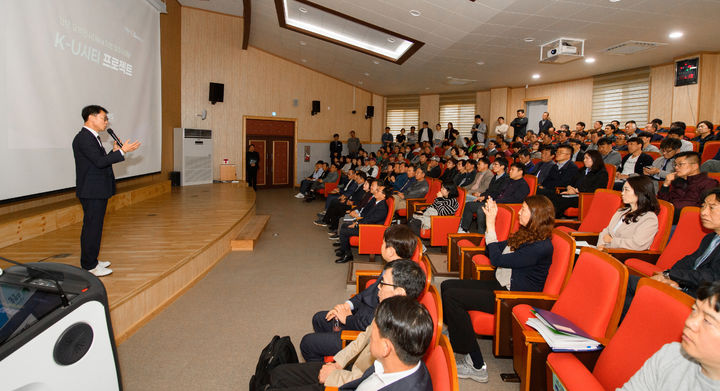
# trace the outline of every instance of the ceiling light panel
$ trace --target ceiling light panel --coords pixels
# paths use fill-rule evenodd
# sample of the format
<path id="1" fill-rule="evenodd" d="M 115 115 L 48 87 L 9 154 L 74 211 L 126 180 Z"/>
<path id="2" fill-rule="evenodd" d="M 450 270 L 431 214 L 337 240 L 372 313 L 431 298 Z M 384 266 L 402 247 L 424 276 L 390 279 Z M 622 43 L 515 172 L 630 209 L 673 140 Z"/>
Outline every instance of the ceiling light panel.
<path id="1" fill-rule="evenodd" d="M 275 0 L 279 26 L 298 32 L 400 64 L 404 62 L 421 47 L 423 43 L 408 37 L 324 7 L 306 0 Z M 306 12 L 299 11 L 302 7 Z"/>

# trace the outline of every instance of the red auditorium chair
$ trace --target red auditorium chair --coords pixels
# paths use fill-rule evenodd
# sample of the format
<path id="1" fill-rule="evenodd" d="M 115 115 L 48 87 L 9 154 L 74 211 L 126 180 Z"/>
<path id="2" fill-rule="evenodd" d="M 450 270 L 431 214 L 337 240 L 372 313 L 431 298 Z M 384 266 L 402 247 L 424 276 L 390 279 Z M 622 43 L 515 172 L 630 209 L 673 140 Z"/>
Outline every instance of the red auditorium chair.
<path id="1" fill-rule="evenodd" d="M 528 195 L 528 197 L 536 195 L 537 189 L 537 177 L 533 175 L 529 174 L 525 174 L 523 177 L 524 179 L 527 183 L 529 187 L 530 191 Z"/>
<path id="2" fill-rule="evenodd" d="M 324 197 L 327 197 L 330 193 L 331 192 L 338 187 L 340 180 L 341 175 L 338 175 L 338 179 L 334 182 L 329 183 L 325 183 L 324 187 L 320 189 L 316 190 L 318 194 Z M 339 171 L 338 174 L 340 174 Z"/>
<path id="3" fill-rule="evenodd" d="M 684 326 L 685 320 L 690 314 L 694 299 L 688 295 L 663 283 L 646 278 L 639 281 L 636 293 L 626 316 L 620 326 L 601 352 L 591 372 L 576 355 L 571 353 L 550 353 L 547 360 L 547 390 L 555 389 L 552 383 L 554 379 L 562 385 L 564 390 L 600 391 L 611 390 L 621 387 L 640 369 L 647 359 L 667 343 L 680 342 Z"/>
<path id="4" fill-rule="evenodd" d="M 528 298 L 534 299 L 533 306 L 547 309 L 552 305 L 551 311 L 568 319 L 595 339 L 603 343 L 609 340 L 617 328 L 625 298 L 628 276 L 628 271 L 625 266 L 610 255 L 593 248 L 584 247 L 582 250 L 567 284 L 558 297 L 540 293 L 532 294 L 528 291 Z M 512 312 L 513 366 L 520 379 L 520 390 L 544 390 L 546 386 L 546 374 L 545 365 L 550 349 L 538 332 L 525 324 L 531 316 L 531 305 L 522 304 L 514 306 Z"/>
<path id="5" fill-rule="evenodd" d="M 430 374 L 434 391 L 458 391 L 459 385 L 457 375 L 457 369 L 455 359 L 451 345 L 447 337 L 441 334 L 437 344 L 430 346 L 423 359 Z"/>
<path id="6" fill-rule="evenodd" d="M 701 164 L 708 160 L 712 159 L 717 153 L 720 148 L 720 141 L 709 141 L 704 144 L 703 151 L 701 159 Z"/>
<path id="7" fill-rule="evenodd" d="M 621 193 L 617 191 L 605 189 L 597 189 L 594 193 L 591 204 L 586 214 L 581 221 L 569 220 L 562 220 L 558 219 L 555 223 L 556 227 L 569 233 L 573 236 L 577 236 L 581 234 L 597 234 L 608 225 L 614 213 L 619 209 L 622 204 Z"/>
<path id="8" fill-rule="evenodd" d="M 647 252 L 635 254 L 630 257 L 625 259 L 625 264 L 628 268 L 631 274 L 642 276 L 651 276 L 655 273 L 669 269 L 678 261 L 685 256 L 690 254 L 698 248 L 703 237 L 711 231 L 704 228 L 701 223 L 700 218 L 700 208 L 696 207 L 686 207 L 682 209 L 676 229 L 672 237 L 663 251 L 659 252 Z"/>
<path id="9" fill-rule="evenodd" d="M 411 260 L 419 264 L 425 273 L 426 275 L 426 284 L 424 290 L 426 292 L 432 280 L 432 268 L 428 257 L 422 253 L 422 244 L 419 238 L 418 240 L 417 239 L 418 244 L 412 257 Z M 355 270 L 356 294 L 374 283 L 381 272 L 381 270 Z"/>
<path id="10" fill-rule="evenodd" d="M 473 233 L 448 233 L 447 256 L 448 272 L 454 272 L 459 271 L 462 258 L 461 250 L 464 248 L 471 248 L 479 253 L 484 253 L 484 249 L 485 243 L 484 238 L 485 234 Z M 498 217 L 496 221 L 496 233 L 499 240 L 506 240 L 512 228 L 519 208 L 515 210 L 508 204 L 498 204 Z"/>
<path id="11" fill-rule="evenodd" d="M 468 311 L 475 333 L 479 335 L 493 335 L 493 352 L 495 356 L 512 356 L 512 347 L 511 334 L 512 326 L 512 309 L 516 304 L 527 303 L 528 292 L 499 290 L 495 291 L 496 299 L 496 310 L 494 314 L 477 311 Z M 554 228 L 552 236 L 553 252 L 552 263 L 548 273 L 542 293 L 549 297 L 557 297 L 569 280 L 573 266 L 576 248 L 574 239 L 566 233 Z M 531 295 L 536 293 L 532 291 Z"/>
<path id="12" fill-rule="evenodd" d="M 394 212 L 394 198 L 391 197 L 386 199 L 388 210 L 386 218 L 383 224 L 359 224 L 359 236 L 354 236 L 350 237 L 350 246 L 358 246 L 358 254 L 370 254 L 370 262 L 374 262 L 376 254 L 381 254 L 381 248 L 383 240 L 383 235 L 385 231 L 391 224 Z"/>
<path id="13" fill-rule="evenodd" d="M 494 269 L 490 270 L 486 267 L 490 266 L 490 260 L 485 256 L 486 248 L 485 240 L 483 235 L 481 246 L 473 247 L 461 246 L 465 243 L 458 243 L 460 268 L 459 275 L 460 279 L 486 279 L 493 278 L 494 273 Z M 496 219 L 496 235 L 499 241 L 507 240 L 510 235 L 518 230 L 519 226 L 519 221 L 517 216 L 522 204 L 498 204 L 498 216 Z M 484 271 L 489 271 L 489 273 L 481 274 Z"/>
<path id="14" fill-rule="evenodd" d="M 457 233 L 465 203 L 465 190 L 461 188 L 458 188 L 458 198 L 459 207 L 453 216 L 431 216 L 431 227 L 429 230 L 423 229 L 420 235 L 421 239 L 430 239 L 430 246 L 446 246 L 448 242 L 448 233 Z"/>
<path id="15" fill-rule="evenodd" d="M 590 203 L 595 193 L 579 193 L 579 204 L 578 208 L 568 208 L 564 213 L 565 216 L 572 217 L 578 217 L 579 221 L 583 219 L 589 209 Z M 608 182 L 606 187 L 609 191 L 613 189 L 614 181 L 615 174 L 617 169 L 614 165 L 605 163 L 605 166 L 608 173 Z M 585 208 L 583 212 L 583 210 L 583 204 Z"/>

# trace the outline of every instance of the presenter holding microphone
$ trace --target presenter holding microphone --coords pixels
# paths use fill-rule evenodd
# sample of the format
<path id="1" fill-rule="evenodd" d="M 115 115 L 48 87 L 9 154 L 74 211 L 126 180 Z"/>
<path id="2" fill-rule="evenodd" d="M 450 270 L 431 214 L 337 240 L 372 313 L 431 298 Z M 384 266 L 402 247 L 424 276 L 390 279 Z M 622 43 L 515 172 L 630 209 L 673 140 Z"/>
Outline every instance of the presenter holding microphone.
<path id="1" fill-rule="evenodd" d="M 82 117 L 84 121 L 84 126 L 75 137 L 72 144 L 76 169 L 76 194 L 82 204 L 84 215 L 81 236 L 81 267 L 99 277 L 111 274 L 110 262 L 98 260 L 105 212 L 108 200 L 115 192 L 115 179 L 112 164 L 123 161 L 126 154 L 137 149 L 140 145 L 139 141 L 131 142 L 127 140 L 121 147 L 118 142 L 114 142 L 112 151 L 107 154 L 100 140 L 99 133 L 105 131 L 108 125 L 107 110 L 100 106 L 90 105 L 82 109 Z"/>

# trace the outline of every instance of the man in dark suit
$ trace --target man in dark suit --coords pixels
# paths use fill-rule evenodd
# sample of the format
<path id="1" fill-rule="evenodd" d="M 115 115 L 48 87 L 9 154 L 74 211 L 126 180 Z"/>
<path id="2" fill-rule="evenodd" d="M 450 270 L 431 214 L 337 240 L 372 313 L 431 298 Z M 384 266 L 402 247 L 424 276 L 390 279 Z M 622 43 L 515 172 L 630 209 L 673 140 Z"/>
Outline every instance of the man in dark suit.
<path id="1" fill-rule="evenodd" d="M 544 181 L 539 182 L 537 193 L 550 197 L 555 194 L 555 189 L 558 187 L 564 187 L 570 184 L 577 174 L 578 172 L 578 166 L 570 159 L 573 152 L 572 146 L 565 144 L 558 147 L 556 153 L 556 164 L 551 169 Z"/>
<path id="2" fill-rule="evenodd" d="M 547 130 L 554 126 L 552 122 L 549 118 L 549 113 L 545 111 L 542 115 L 542 119 L 539 121 L 539 125 L 538 132 L 545 130 Z"/>
<path id="3" fill-rule="evenodd" d="M 346 263 L 352 261 L 353 259 L 350 243 L 350 237 L 359 235 L 359 224 L 383 224 L 388 214 L 388 206 L 385 200 L 392 195 L 392 188 L 384 186 L 377 186 L 377 190 L 374 195 L 374 200 L 370 201 L 360 214 L 360 219 L 352 224 L 341 227 L 338 237 L 339 243 L 336 254 L 339 258 L 334 263 Z"/>
<path id="4" fill-rule="evenodd" d="M 486 191 L 479 196 L 476 201 L 470 202 L 466 202 L 463 212 L 459 229 L 459 233 L 468 233 L 473 219 L 473 214 L 479 216 L 482 212 L 482 208 L 485 204 L 485 201 L 489 198 L 497 199 L 505 190 L 511 180 L 506 173 L 508 166 L 508 161 L 503 157 L 495 159 L 490 168 L 494 174 Z M 478 218 L 478 233 L 485 233 L 485 220 Z"/>
<path id="5" fill-rule="evenodd" d="M 547 178 L 551 170 L 555 164 L 555 160 L 554 162 L 556 152 L 554 147 L 550 145 L 542 146 L 540 149 L 541 153 L 541 161 L 536 164 L 532 170 L 533 171 L 527 172 L 537 177 L 537 183 L 540 184 Z"/>
<path id="6" fill-rule="evenodd" d="M 76 170 L 76 194 L 83 208 L 84 215 L 81 236 L 81 267 L 97 276 L 104 276 L 112 273 L 109 261 L 98 261 L 103 225 L 108 199 L 115 194 L 115 179 L 111 164 L 123 161 L 125 154 L 135 150 L 141 145 L 139 141 L 131 142 L 127 139 L 121 148 L 116 142 L 111 152 L 106 154 L 98 133 L 105 131 L 108 125 L 107 110 L 100 106 L 92 105 L 83 108 L 81 115 L 84 121 L 84 126 L 75 137 L 72 144 Z"/>
<path id="7" fill-rule="evenodd" d="M 336 133 L 333 136 L 333 141 L 330 142 L 330 147 L 329 145 L 330 153 L 330 163 L 334 163 L 334 158 L 340 158 L 342 155 L 342 143 L 339 139 L 339 135 L 340 134 Z"/>
<path id="8" fill-rule="evenodd" d="M 433 140 L 433 133 L 431 129 L 429 127 L 429 123 L 425 120 L 422 125 L 424 126 L 419 130 L 418 135 L 418 141 L 421 145 L 424 141 L 426 141 L 432 144 Z"/>
<path id="9" fill-rule="evenodd" d="M 361 378 L 345 384 L 338 389 L 343 390 L 364 390 L 403 391 L 407 390 L 424 391 L 429 391 L 433 389 L 430 374 L 421 359 L 429 347 L 432 339 L 434 325 L 430 315 L 423 305 L 412 299 L 405 296 L 396 296 L 383 300 L 378 306 L 373 324 L 370 339 L 370 348 L 372 355 L 376 360 L 373 366 L 367 369 Z"/>

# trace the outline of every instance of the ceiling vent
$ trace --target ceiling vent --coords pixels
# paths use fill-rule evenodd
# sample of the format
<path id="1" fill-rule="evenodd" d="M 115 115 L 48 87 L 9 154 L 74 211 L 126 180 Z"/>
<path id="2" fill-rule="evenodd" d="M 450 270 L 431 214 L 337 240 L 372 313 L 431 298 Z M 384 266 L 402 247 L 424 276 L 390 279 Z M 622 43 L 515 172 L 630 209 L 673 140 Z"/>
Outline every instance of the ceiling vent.
<path id="1" fill-rule="evenodd" d="M 636 53 L 642 51 L 651 49 L 660 46 L 668 45 L 665 43 L 652 42 L 638 41 L 630 40 L 610 47 L 604 50 L 603 52 L 614 55 L 627 55 Z"/>
<path id="2" fill-rule="evenodd" d="M 452 77 L 448 76 L 447 79 L 446 84 L 453 85 L 465 85 L 473 83 L 477 81 L 478 80 L 468 79 L 464 79 Z"/>

